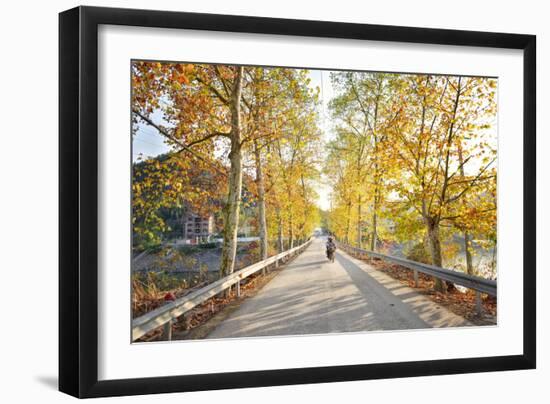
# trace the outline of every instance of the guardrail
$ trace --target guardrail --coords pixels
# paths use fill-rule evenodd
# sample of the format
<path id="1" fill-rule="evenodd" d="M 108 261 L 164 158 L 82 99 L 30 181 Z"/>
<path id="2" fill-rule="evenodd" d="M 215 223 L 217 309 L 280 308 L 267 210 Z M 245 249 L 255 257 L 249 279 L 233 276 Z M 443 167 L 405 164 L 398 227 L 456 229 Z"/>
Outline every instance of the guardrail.
<path id="1" fill-rule="evenodd" d="M 476 310 L 478 314 L 482 314 L 481 293 L 485 293 L 492 296 L 497 296 L 497 283 L 496 281 L 483 278 L 431 265 L 421 263 L 407 259 L 395 257 L 351 246 L 337 241 L 337 245 L 345 251 L 350 252 L 361 257 L 366 255 L 395 263 L 406 268 L 413 270 L 414 279 L 415 283 L 415 287 L 418 287 L 418 272 L 449 282 L 471 289 L 475 290 L 476 294 Z"/>
<path id="2" fill-rule="evenodd" d="M 310 239 L 301 245 L 239 270 L 200 289 L 160 307 L 137 318 L 132 321 L 132 342 L 151 331 L 162 326 L 164 327 L 163 334 L 163 340 L 171 340 L 172 336 L 171 330 L 172 324 L 179 317 L 190 310 L 224 291 L 234 285 L 236 285 L 237 296 L 240 296 L 240 282 L 249 276 L 274 264 L 278 266 L 280 261 L 291 257 L 301 253 L 311 243 L 312 239 Z"/>

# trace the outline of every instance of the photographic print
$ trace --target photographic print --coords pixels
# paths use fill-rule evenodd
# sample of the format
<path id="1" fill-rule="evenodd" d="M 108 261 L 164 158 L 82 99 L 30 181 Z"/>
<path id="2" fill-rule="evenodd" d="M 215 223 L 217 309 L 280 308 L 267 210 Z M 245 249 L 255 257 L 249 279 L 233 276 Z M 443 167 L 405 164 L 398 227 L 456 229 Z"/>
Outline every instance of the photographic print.
<path id="1" fill-rule="evenodd" d="M 131 291 L 132 342 L 142 342 L 301 335 L 483 326 L 497 325 L 497 78 L 416 72 L 351 71 L 293 67 L 251 66 L 169 61 L 135 60 L 131 62 L 132 211 Z"/>
<path id="2" fill-rule="evenodd" d="M 59 389 L 76 397 L 98 397 L 516 370 L 536 368 L 536 39 L 534 35 L 150 10 L 76 7 L 59 15 Z"/>

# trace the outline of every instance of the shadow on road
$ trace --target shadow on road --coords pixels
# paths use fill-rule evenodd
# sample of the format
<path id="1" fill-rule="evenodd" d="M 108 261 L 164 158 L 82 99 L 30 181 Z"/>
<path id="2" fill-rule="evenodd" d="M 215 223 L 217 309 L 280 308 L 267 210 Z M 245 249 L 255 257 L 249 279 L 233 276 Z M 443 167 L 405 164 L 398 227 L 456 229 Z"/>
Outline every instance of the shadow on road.
<path id="1" fill-rule="evenodd" d="M 239 309 L 209 334 L 207 338 L 225 338 L 320 334 L 390 330 L 425 329 L 435 327 L 459 326 L 456 315 L 449 319 L 449 313 L 430 301 L 382 273 L 370 273 L 347 256 L 337 253 L 336 262 L 331 263 L 324 258 L 324 244 L 314 243 L 265 287 L 260 293 L 249 300 L 243 302 Z"/>
<path id="2" fill-rule="evenodd" d="M 337 260 L 346 271 L 355 284 L 364 295 L 374 301 L 385 301 L 391 304 L 399 312 L 401 316 L 408 318 L 411 325 L 403 329 L 419 328 L 448 327 L 464 326 L 469 325 L 464 319 L 453 315 L 427 299 L 422 297 L 417 293 L 413 291 L 404 292 L 409 288 L 394 280 L 388 276 L 383 276 L 388 281 L 381 281 L 368 274 L 348 258 L 347 258 L 338 253 Z M 382 286 L 378 288 L 371 288 L 375 284 Z M 372 299 L 375 294 L 377 299 Z"/>
<path id="3" fill-rule="evenodd" d="M 404 301 L 407 295 L 402 295 L 398 297 L 392 293 L 392 289 L 394 290 L 399 288 L 389 288 L 387 284 L 381 283 L 359 267 L 349 259 L 338 253 L 337 261 L 347 273 L 355 285 L 365 298 L 375 307 L 376 315 L 386 317 L 388 323 L 384 329 L 412 329 L 431 328 L 431 325 L 426 322 Z"/>

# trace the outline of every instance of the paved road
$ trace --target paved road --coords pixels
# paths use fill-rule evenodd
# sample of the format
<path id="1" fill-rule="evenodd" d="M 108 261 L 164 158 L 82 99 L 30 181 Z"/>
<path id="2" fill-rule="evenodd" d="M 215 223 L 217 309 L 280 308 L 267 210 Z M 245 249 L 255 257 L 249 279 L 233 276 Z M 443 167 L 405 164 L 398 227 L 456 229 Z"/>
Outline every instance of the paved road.
<path id="1" fill-rule="evenodd" d="M 324 255 L 324 239 L 315 239 L 308 249 L 301 254 L 255 296 L 244 301 L 242 305 L 209 334 L 207 338 L 243 337 L 330 333 L 387 330 L 419 329 L 437 327 L 468 326 L 470 323 L 388 276 L 339 250 L 334 263 L 328 262 Z"/>

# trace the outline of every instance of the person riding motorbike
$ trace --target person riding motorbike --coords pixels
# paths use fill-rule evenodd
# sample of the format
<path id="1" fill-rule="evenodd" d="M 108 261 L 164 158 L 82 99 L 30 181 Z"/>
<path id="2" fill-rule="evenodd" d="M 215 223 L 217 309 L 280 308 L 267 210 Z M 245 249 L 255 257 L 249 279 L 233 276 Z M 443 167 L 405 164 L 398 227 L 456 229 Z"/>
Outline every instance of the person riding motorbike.
<path id="1" fill-rule="evenodd" d="M 326 255 L 328 259 L 332 262 L 334 262 L 334 256 L 336 249 L 336 245 L 332 237 L 328 237 L 328 239 L 326 245 Z"/>

